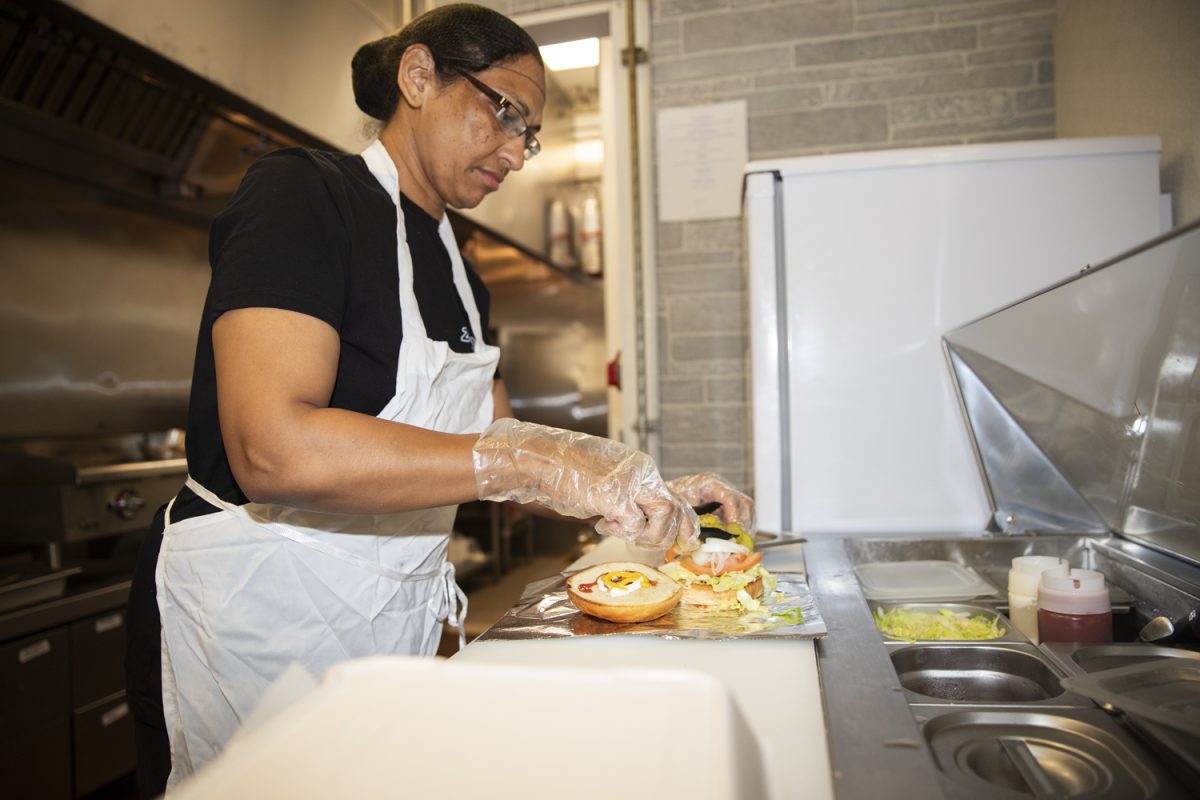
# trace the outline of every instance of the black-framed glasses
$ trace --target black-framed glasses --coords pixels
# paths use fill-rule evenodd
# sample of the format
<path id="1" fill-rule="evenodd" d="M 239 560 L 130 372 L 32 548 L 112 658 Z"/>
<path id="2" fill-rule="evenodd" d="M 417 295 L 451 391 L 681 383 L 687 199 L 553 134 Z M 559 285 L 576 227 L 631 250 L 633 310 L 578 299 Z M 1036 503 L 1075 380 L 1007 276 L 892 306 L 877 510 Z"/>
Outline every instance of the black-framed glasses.
<path id="1" fill-rule="evenodd" d="M 458 70 L 458 73 L 485 95 L 497 108 L 496 117 L 503 133 L 511 138 L 523 136 L 525 140 L 524 155 L 525 160 L 530 160 L 540 152 L 540 143 L 534 134 L 529 130 L 529 126 L 524 116 L 510 98 L 501 94 L 465 70 Z"/>

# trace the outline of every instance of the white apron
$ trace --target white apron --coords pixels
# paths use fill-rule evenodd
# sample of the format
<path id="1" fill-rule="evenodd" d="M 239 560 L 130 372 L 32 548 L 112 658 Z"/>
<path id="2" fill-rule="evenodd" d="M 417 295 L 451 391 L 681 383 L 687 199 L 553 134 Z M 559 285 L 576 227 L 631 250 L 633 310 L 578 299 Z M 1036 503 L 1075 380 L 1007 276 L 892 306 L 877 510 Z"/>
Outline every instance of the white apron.
<path id="1" fill-rule="evenodd" d="M 156 572 L 157 597 L 162 623 L 163 708 L 173 756 L 168 790 L 219 753 L 269 686 L 295 661 L 317 677 L 337 661 L 376 654 L 435 654 L 445 619 L 460 630 L 460 647 L 467 604 L 445 555 L 456 506 L 404 513 L 357 516 L 308 512 L 279 505 L 229 505 L 189 477 L 187 486 L 221 511 L 173 524 L 169 510 Z M 492 382 L 500 351 L 484 343 L 478 312 L 448 220 L 444 217 L 438 230 L 451 259 L 454 283 L 472 324 L 476 351 L 456 354 L 447 343 L 429 340 L 413 290 L 413 266 L 407 245 L 395 166 L 378 140 L 363 153 L 369 169 L 396 203 L 399 289 L 403 336 L 399 352 L 395 394 L 378 417 L 448 433 L 480 432 L 493 420 Z"/>

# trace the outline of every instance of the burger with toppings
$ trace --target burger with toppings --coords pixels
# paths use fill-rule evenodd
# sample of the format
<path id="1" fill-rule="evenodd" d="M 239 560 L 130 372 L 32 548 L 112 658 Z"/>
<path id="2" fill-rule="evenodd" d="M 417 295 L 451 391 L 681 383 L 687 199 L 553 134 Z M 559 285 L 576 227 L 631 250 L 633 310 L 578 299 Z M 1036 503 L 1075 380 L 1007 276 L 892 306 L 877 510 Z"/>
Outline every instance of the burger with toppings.
<path id="1" fill-rule="evenodd" d="M 612 622 L 628 623 L 648 621 L 662 616 L 677 606 L 684 588 L 674 580 L 651 566 L 630 562 L 611 562 L 593 566 L 570 577 L 567 582 L 568 596 L 577 608 L 592 616 Z"/>
<path id="2" fill-rule="evenodd" d="M 754 539 L 737 523 L 725 523 L 713 514 L 700 515 L 700 548 L 689 553 L 679 554 L 673 546 L 666 553 L 661 572 L 683 585 L 682 604 L 727 608 L 739 610 L 754 610 L 760 606 L 759 598 L 774 586 L 774 578 L 761 565 L 762 553 L 755 551 Z"/>

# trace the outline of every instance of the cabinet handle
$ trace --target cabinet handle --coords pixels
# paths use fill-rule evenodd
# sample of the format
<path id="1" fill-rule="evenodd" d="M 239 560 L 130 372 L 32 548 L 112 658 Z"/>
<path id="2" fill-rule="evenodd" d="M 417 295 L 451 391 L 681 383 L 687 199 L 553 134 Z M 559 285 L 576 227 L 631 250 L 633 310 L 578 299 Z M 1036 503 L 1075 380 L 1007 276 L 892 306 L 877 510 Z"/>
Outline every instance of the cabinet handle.
<path id="1" fill-rule="evenodd" d="M 24 664 L 32 660 L 45 655 L 51 651 L 51 644 L 49 639 L 44 639 L 18 650 L 18 659 L 19 663 Z"/>
<path id="2" fill-rule="evenodd" d="M 102 727 L 108 727 L 128 715 L 129 709 L 127 702 L 122 703 L 103 714 L 100 719 Z"/>
<path id="3" fill-rule="evenodd" d="M 121 627 L 123 620 L 123 615 L 119 612 L 97 619 L 94 625 L 95 633 L 100 634 Z"/>

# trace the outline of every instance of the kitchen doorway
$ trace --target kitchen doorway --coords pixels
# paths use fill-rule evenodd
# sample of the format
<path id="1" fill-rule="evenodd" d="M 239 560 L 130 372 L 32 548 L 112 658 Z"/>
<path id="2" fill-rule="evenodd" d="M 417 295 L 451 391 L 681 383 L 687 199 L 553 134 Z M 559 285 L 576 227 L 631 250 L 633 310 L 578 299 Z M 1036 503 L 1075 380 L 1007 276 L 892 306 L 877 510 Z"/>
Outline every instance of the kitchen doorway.
<path id="1" fill-rule="evenodd" d="M 577 428 L 614 437 L 657 456 L 658 441 L 651 427 L 638 422 L 656 419 L 658 405 L 656 300 L 651 268 L 654 250 L 653 199 L 646 165 L 651 164 L 649 66 L 643 58 L 638 64 L 636 102 L 630 103 L 630 77 L 623 60 L 629 38 L 626 6 L 621 2 L 597 2 L 515 16 L 542 48 L 547 65 L 547 100 L 540 137 L 542 153 L 506 179 L 504 189 L 464 215 L 548 262 L 566 279 L 558 290 L 549 290 L 544 281 L 493 289 L 493 323 L 502 328 L 501 336 L 528 342 L 540 326 L 571 324 L 582 303 L 591 309 L 583 312 L 568 349 L 554 348 L 563 362 L 558 383 L 582 397 L 577 413 L 602 415 L 604 419 L 582 420 Z M 649 39 L 649 4 L 643 0 L 629 0 L 635 4 L 634 36 L 639 43 Z M 592 59 L 560 65 L 554 50 L 590 51 Z M 505 372 L 506 383 L 532 374 L 528 364 L 514 364 Z M 640 176 L 634 170 L 632 118 L 636 118 Z M 532 394 L 547 397 L 545 383 Z M 547 369 L 539 369 L 537 378 L 544 383 Z M 518 417 L 532 417 L 514 405 Z"/>

